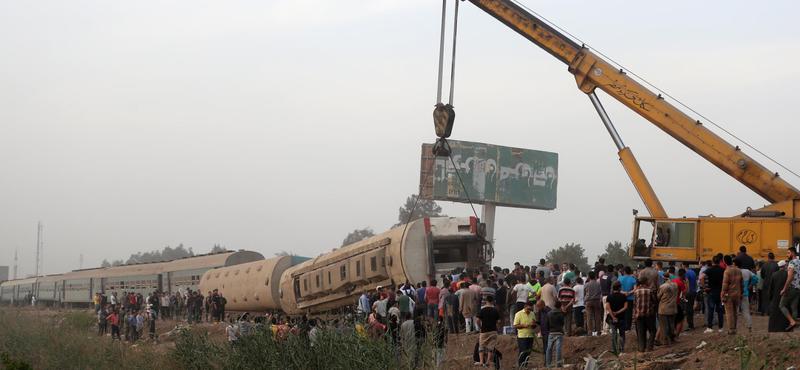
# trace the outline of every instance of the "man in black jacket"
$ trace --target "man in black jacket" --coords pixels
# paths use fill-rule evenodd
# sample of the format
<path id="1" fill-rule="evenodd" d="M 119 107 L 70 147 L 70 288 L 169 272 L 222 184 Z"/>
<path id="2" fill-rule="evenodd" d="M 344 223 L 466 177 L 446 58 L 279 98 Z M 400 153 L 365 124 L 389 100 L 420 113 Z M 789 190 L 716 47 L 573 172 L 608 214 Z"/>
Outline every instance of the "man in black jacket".
<path id="1" fill-rule="evenodd" d="M 562 305 L 560 300 L 557 300 L 554 305 L 554 309 L 549 312 L 546 317 L 546 326 L 549 333 L 546 354 L 546 361 L 545 366 L 549 367 L 552 365 L 557 366 L 561 366 L 561 350 L 563 339 L 565 319 L 562 309 Z M 553 352 L 555 352 L 555 362 L 553 362 Z"/>
<path id="2" fill-rule="evenodd" d="M 760 311 L 763 316 L 770 314 L 770 288 L 772 275 L 779 269 L 774 254 L 770 252 L 768 255 L 768 261 L 765 262 L 761 268 L 762 289 L 760 292 Z"/>

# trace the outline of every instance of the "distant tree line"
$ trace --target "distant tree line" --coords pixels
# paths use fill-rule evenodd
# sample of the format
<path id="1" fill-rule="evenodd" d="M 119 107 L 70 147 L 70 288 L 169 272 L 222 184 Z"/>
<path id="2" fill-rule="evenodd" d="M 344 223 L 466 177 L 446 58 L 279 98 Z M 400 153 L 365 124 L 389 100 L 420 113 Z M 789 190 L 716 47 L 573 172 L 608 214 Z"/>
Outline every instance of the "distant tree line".
<path id="1" fill-rule="evenodd" d="M 121 259 L 109 261 L 105 259 L 101 262 L 101 267 L 113 267 L 125 264 L 133 264 L 153 262 L 159 262 L 170 261 L 186 257 L 193 257 L 195 254 L 190 246 L 187 250 L 182 243 L 174 248 L 167 246 L 161 251 L 157 250 L 149 252 L 141 252 L 131 255 L 125 262 Z M 224 252 L 228 250 L 225 247 L 215 243 L 210 252 L 213 253 Z"/>

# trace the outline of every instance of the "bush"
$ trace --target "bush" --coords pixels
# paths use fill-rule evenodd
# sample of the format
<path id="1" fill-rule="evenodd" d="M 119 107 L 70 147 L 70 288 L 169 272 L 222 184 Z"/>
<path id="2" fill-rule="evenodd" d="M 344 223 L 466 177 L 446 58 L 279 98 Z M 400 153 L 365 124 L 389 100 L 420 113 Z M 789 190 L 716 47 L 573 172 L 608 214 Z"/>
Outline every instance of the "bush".
<path id="1" fill-rule="evenodd" d="M 286 370 L 371 368 L 382 369 L 434 368 L 435 360 L 434 346 L 431 340 L 425 341 L 420 347 L 420 367 L 415 366 L 406 356 L 402 347 L 391 344 L 384 340 L 377 341 L 361 337 L 354 329 L 342 331 L 331 328 L 320 331 L 312 351 L 308 338 L 290 334 L 285 340 L 276 340 L 271 330 L 266 326 L 261 329 L 255 329 L 251 335 L 239 339 L 235 345 L 210 343 L 206 335 L 184 330 L 176 340 L 176 346 L 172 353 L 175 360 L 190 369 L 264 369 L 265 367 Z"/>

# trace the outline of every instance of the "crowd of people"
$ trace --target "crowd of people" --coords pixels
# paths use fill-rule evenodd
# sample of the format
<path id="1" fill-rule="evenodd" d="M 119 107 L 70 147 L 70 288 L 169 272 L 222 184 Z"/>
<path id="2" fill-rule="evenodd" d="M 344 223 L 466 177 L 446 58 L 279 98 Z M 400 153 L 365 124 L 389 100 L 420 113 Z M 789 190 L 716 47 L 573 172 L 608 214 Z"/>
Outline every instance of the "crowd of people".
<path id="1" fill-rule="evenodd" d="M 357 302 L 354 314 L 339 319 L 321 320 L 305 315 L 296 318 L 273 315 L 252 318 L 247 314 L 225 320 L 225 298 L 215 290 L 204 297 L 200 292 L 187 291 L 181 294 L 151 293 L 145 299 L 141 294 L 99 295 L 95 299 L 100 333 L 104 335 L 110 323 L 112 338 L 120 339 L 120 319 L 126 340 L 136 341 L 147 326 L 153 339 L 156 320 L 185 319 L 189 322 L 227 322 L 226 333 L 232 345 L 259 327 L 271 330 L 278 341 L 290 335 L 301 335 L 314 348 L 321 333 L 327 330 L 354 331 L 364 338 L 389 341 L 414 361 L 419 361 L 424 343 L 434 343 L 436 362 L 443 361 L 448 334 L 477 333 L 475 366 L 498 365 L 501 354 L 496 348 L 498 333 L 516 334 L 519 367 L 532 363 L 531 352 L 543 353 L 544 366 L 563 365 L 561 350 L 564 337 L 609 335 L 609 348 L 616 353 L 626 352 L 626 333 L 636 329 L 636 351 L 652 351 L 655 346 L 669 346 L 679 340 L 682 332 L 695 329 L 695 314 L 705 314 L 705 333 L 721 333 L 736 334 L 739 330 L 739 314 L 748 332 L 752 331 L 752 311 L 769 316 L 769 331 L 792 331 L 797 326 L 798 304 L 800 300 L 800 263 L 795 249 L 789 248 L 787 261 L 779 261 L 770 253 L 767 261 L 756 262 L 743 246 L 737 255 L 715 255 L 711 260 L 699 261 L 699 269 L 690 268 L 688 263 L 665 263 L 646 260 L 639 266 L 607 265 L 601 257 L 590 271 L 580 271 L 572 262 L 555 265 L 542 259 L 538 265 L 526 266 L 516 262 L 513 269 L 499 267 L 474 269 L 460 268 L 429 281 L 363 291 Z"/>
<path id="2" fill-rule="evenodd" d="M 742 245 L 738 254 L 718 254 L 710 260 L 698 261 L 699 267 L 691 268 L 688 263 L 656 262 L 648 259 L 638 266 L 607 265 L 601 257 L 590 271 L 579 271 L 573 263 L 557 266 L 542 259 L 538 265 L 526 266 L 516 262 L 513 269 L 494 268 L 470 270 L 463 267 L 441 276 L 441 284 L 436 280 L 413 285 L 407 282 L 396 289 L 377 288 L 363 293 L 358 301 L 358 312 L 369 322 L 379 321 L 384 326 L 396 317 L 400 320 L 417 309 L 432 323 L 442 321 L 448 334 L 479 332 L 477 366 L 488 366 L 493 360 L 497 333 L 505 330 L 516 335 L 519 353 L 518 366 L 526 366 L 533 351 L 544 353 L 544 366 L 562 365 L 561 347 L 565 336 L 600 336 L 609 334 L 611 350 L 618 353 L 625 352 L 626 333 L 636 329 L 636 350 L 643 352 L 652 351 L 655 346 L 670 346 L 679 340 L 682 332 L 695 329 L 695 314 L 705 314 L 705 333 L 723 332 L 726 326 L 729 335 L 738 333 L 740 313 L 747 331 L 752 332 L 752 311 L 769 316 L 769 331 L 791 331 L 800 323 L 796 321 L 800 291 L 800 263 L 794 249 L 789 249 L 787 261 L 777 261 L 771 252 L 767 261 L 756 262 Z"/>
<path id="3" fill-rule="evenodd" d="M 163 321 L 170 320 L 176 321 L 185 320 L 190 324 L 204 321 L 214 323 L 224 321 L 227 301 L 216 289 L 204 297 L 201 292 L 188 289 L 180 293 L 153 292 L 148 294 L 146 298 L 140 293 L 124 292 L 120 295 L 112 291 L 108 296 L 104 293 L 97 293 L 94 297 L 94 311 L 98 319 L 98 335 L 106 335 L 109 331 L 109 325 L 112 339 L 122 340 L 120 333 L 124 333 L 125 341 L 135 342 L 142 337 L 144 328 L 149 328 L 150 339 L 155 339 L 156 323 L 159 319 Z"/>

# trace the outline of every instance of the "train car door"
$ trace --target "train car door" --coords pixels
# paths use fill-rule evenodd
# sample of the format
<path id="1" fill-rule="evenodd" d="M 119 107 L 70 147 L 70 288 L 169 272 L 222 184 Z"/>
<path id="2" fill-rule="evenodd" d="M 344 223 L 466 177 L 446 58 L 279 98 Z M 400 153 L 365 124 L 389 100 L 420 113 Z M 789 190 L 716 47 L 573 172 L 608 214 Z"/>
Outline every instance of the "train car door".
<path id="1" fill-rule="evenodd" d="M 167 293 L 172 294 L 172 276 L 173 272 L 167 272 L 166 275 L 165 280 L 166 280 L 165 284 L 166 284 L 165 290 Z"/>
<path id="2" fill-rule="evenodd" d="M 157 277 L 157 291 L 162 292 L 166 291 L 163 288 L 163 276 L 162 274 L 158 274 Z"/>

